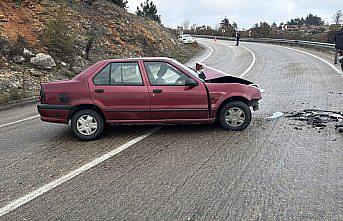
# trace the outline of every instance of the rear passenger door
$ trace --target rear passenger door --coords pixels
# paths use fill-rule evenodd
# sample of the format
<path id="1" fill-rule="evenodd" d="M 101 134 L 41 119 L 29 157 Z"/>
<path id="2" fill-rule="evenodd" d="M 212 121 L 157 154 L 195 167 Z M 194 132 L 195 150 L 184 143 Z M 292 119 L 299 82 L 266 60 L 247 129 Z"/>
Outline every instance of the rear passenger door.
<path id="1" fill-rule="evenodd" d="M 119 63 L 109 63 L 93 77 L 90 83 L 90 88 L 93 100 L 97 104 L 103 109 L 108 120 L 120 121 L 121 120 L 125 121 L 148 120 L 150 115 L 150 105 L 148 89 L 142 77 L 140 67 L 138 62 L 121 62 Z"/>

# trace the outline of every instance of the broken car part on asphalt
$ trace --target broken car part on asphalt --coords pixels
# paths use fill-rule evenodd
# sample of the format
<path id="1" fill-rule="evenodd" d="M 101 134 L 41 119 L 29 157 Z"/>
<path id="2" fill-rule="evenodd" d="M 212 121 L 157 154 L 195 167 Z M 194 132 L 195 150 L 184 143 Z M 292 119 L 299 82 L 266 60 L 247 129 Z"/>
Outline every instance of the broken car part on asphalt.
<path id="1" fill-rule="evenodd" d="M 291 113 L 286 115 L 285 117 L 300 121 L 305 121 L 314 128 L 321 129 L 325 128 L 329 122 L 337 122 L 335 126 L 338 131 L 342 133 L 343 131 L 343 112 L 334 111 L 330 111 L 311 109 L 306 109 L 308 110 L 299 111 L 295 111 Z"/>
<path id="2" fill-rule="evenodd" d="M 285 115 L 284 114 L 283 112 L 275 112 L 272 114 L 273 115 L 266 118 L 269 120 L 271 120 L 279 118 Z"/>

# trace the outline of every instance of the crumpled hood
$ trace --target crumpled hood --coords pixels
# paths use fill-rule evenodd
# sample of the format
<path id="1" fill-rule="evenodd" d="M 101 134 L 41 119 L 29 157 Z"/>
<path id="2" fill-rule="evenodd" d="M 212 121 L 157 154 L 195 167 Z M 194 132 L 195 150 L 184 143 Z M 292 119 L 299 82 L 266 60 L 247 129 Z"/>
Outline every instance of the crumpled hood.
<path id="1" fill-rule="evenodd" d="M 237 77 L 229 75 L 219 70 L 206 66 L 203 65 L 201 71 L 206 77 L 205 81 L 208 83 L 237 83 L 241 84 L 250 85 L 254 84 L 254 83 L 244 79 Z"/>

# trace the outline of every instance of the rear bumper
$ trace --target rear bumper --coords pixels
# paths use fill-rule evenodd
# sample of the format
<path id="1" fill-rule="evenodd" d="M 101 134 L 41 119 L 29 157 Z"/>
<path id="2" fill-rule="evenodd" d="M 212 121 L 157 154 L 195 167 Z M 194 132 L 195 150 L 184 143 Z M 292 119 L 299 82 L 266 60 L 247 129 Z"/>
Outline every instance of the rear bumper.
<path id="1" fill-rule="evenodd" d="M 181 41 L 185 44 L 191 44 L 195 43 L 195 40 L 192 40 L 188 39 L 187 40 L 183 40 Z"/>
<path id="2" fill-rule="evenodd" d="M 56 123 L 61 123 L 68 124 L 69 119 L 69 115 L 72 109 L 72 106 L 68 105 L 54 105 L 42 104 L 38 104 L 37 107 L 39 113 L 42 121 Z"/>

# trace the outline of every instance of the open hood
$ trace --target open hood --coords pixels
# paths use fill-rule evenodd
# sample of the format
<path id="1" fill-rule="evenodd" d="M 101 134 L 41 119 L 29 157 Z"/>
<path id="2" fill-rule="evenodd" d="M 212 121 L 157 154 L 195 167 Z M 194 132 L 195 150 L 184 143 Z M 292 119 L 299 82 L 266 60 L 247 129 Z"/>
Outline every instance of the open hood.
<path id="1" fill-rule="evenodd" d="M 203 74 L 203 76 L 204 80 L 208 83 L 236 83 L 248 85 L 253 85 L 254 83 L 244 79 L 237 77 L 229 75 L 219 70 L 217 70 L 215 69 L 202 64 L 197 63 L 196 66 L 196 70 Z"/>

